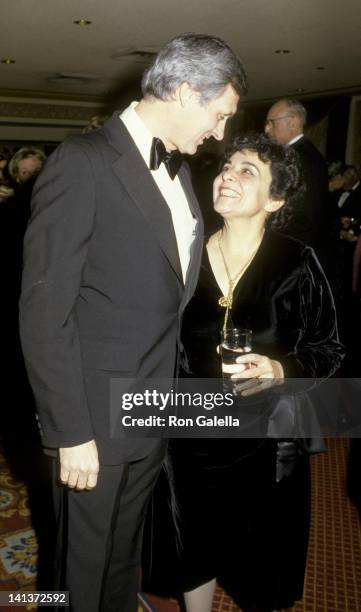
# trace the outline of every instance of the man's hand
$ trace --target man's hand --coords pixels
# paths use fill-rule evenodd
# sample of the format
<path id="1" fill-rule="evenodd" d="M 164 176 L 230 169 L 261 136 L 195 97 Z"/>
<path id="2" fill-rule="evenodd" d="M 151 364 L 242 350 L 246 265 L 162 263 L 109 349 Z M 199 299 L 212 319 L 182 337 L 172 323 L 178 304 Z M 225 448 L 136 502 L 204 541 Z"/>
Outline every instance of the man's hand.
<path id="1" fill-rule="evenodd" d="M 14 190 L 11 188 L 4 185 L 0 185 L 0 201 L 6 201 L 6 200 L 14 195 Z"/>
<path id="2" fill-rule="evenodd" d="M 92 440 L 83 444 L 72 447 L 59 449 L 60 461 L 60 479 L 62 483 L 78 490 L 91 489 L 96 486 L 99 469 L 98 453 L 95 441 Z"/>

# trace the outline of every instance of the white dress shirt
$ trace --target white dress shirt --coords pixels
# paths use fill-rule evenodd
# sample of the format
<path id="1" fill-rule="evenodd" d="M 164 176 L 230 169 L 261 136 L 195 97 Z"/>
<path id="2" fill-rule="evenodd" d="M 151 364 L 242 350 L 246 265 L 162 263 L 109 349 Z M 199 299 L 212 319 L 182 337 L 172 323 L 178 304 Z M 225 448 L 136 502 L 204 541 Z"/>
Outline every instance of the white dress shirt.
<path id="1" fill-rule="evenodd" d="M 150 170 L 152 176 L 171 212 L 183 277 L 183 281 L 185 281 L 190 259 L 190 248 L 194 240 L 196 221 L 190 210 L 189 205 L 178 176 L 172 181 L 164 164 L 162 162 L 157 170 Z M 150 163 L 150 154 L 153 136 L 141 119 L 135 110 L 138 102 L 133 102 L 121 113 L 120 118 L 124 124 L 134 141 L 148 168 Z"/>
<path id="2" fill-rule="evenodd" d="M 360 182 L 361 181 L 357 181 L 350 190 L 345 191 L 341 194 L 339 199 L 338 202 L 338 208 L 342 208 L 345 202 L 348 198 L 351 192 L 355 190 L 359 186 Z"/>
<path id="3" fill-rule="evenodd" d="M 305 135 L 302 133 L 298 135 L 289 141 L 286 146 L 289 146 L 295 143 L 303 137 Z"/>

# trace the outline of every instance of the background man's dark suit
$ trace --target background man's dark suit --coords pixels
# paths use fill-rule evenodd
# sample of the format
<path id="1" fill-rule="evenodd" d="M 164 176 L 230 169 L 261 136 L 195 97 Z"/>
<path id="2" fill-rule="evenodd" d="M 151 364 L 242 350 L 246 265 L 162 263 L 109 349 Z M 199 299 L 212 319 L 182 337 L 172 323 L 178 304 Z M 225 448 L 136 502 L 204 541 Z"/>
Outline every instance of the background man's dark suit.
<path id="1" fill-rule="evenodd" d="M 149 474 L 152 482 L 162 460 L 163 445 L 155 439 L 138 439 L 110 438 L 109 382 L 112 377 L 136 378 L 173 377 L 182 310 L 193 293 L 197 281 L 202 241 L 202 221 L 186 167 L 182 166 L 179 176 L 193 214 L 198 220 L 185 287 L 183 281 L 171 213 L 128 131 L 115 113 L 101 130 L 64 143 L 52 155 L 35 186 L 32 216 L 25 240 L 25 264 L 21 305 L 21 330 L 23 347 L 29 375 L 37 399 L 44 445 L 55 448 L 73 446 L 95 439 L 101 466 L 110 466 L 149 457 Z M 73 491 L 68 493 L 77 505 L 82 497 L 105 515 L 107 521 L 113 521 L 114 516 L 107 516 L 108 509 L 124 486 L 135 492 L 126 498 L 125 522 L 119 529 L 127 530 L 127 512 L 144 507 L 147 494 L 137 491 L 137 472 L 120 470 L 117 483 L 107 484 L 107 469 L 101 467 L 98 486 L 82 496 Z M 81 527 L 78 523 L 69 539 L 79 547 L 79 554 L 95 555 L 94 563 L 101 562 L 104 551 L 94 543 L 94 550 L 81 551 Z M 79 576 L 77 589 L 83 592 L 83 609 L 93 609 L 94 602 L 87 601 L 87 576 Z M 122 602 L 120 591 L 116 599 L 121 610 L 132 609 L 133 603 Z M 114 537 L 122 537 L 114 525 Z M 113 578 L 109 569 L 108 580 Z"/>
<path id="2" fill-rule="evenodd" d="M 344 202 L 341 208 L 337 209 L 340 215 L 360 220 L 361 222 L 361 183 L 360 181 L 355 189 L 351 189 L 348 196 Z"/>
<path id="3" fill-rule="evenodd" d="M 297 99 L 285 98 L 277 101 L 270 107 L 265 124 L 265 131 L 269 138 L 279 144 L 292 147 L 298 154 L 305 185 L 305 192 L 297 194 L 297 198 L 287 219 L 283 225 L 282 232 L 298 239 L 313 247 L 330 281 L 334 275 L 334 260 L 337 241 L 337 222 L 335 210 L 330 204 L 328 190 L 328 176 L 326 162 L 318 150 L 304 134 L 307 116 L 306 109 Z"/>
<path id="4" fill-rule="evenodd" d="M 327 166 L 323 156 L 307 137 L 303 136 L 290 146 L 297 151 L 302 169 L 306 190 L 298 199 L 294 217 L 287 228 L 290 234 L 313 247 L 325 270 L 329 268 L 329 258 L 336 243 L 337 222 L 335 212 L 329 203 Z"/>

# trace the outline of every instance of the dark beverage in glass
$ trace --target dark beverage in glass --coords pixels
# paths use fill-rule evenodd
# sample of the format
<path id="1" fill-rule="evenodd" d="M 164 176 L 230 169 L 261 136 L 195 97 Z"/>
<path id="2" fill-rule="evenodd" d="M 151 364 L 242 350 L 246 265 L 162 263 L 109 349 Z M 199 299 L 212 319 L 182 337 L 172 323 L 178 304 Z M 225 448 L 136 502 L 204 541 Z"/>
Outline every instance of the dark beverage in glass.
<path id="1" fill-rule="evenodd" d="M 235 385 L 236 387 L 238 381 L 235 381 L 231 379 L 232 374 L 237 370 L 236 359 L 240 354 L 252 352 L 252 331 L 248 329 L 231 328 L 222 331 L 221 354 L 222 364 L 223 387 L 225 392 L 231 392 L 232 394 L 236 394 Z"/>

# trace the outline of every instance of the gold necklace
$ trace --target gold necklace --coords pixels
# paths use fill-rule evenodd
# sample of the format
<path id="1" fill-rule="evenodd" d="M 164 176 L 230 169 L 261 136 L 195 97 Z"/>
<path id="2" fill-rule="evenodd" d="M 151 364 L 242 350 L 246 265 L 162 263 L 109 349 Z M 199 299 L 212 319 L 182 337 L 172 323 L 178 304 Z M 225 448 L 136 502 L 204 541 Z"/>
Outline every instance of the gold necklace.
<path id="1" fill-rule="evenodd" d="M 233 303 L 233 294 L 236 282 L 239 277 L 247 268 L 250 264 L 253 258 L 257 251 L 262 238 L 262 236 L 256 247 L 252 252 L 249 258 L 246 262 L 232 279 L 221 244 L 223 234 L 223 230 L 221 230 L 218 235 L 218 244 L 224 266 L 227 275 L 228 281 L 228 289 L 227 296 L 221 296 L 218 301 L 218 303 L 221 307 L 225 307 L 226 309 L 223 327 L 223 330 L 226 330 L 229 317 L 229 313 L 232 307 Z"/>

